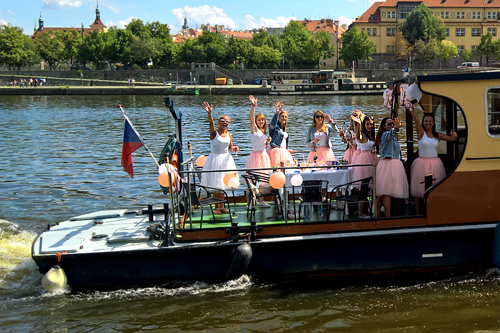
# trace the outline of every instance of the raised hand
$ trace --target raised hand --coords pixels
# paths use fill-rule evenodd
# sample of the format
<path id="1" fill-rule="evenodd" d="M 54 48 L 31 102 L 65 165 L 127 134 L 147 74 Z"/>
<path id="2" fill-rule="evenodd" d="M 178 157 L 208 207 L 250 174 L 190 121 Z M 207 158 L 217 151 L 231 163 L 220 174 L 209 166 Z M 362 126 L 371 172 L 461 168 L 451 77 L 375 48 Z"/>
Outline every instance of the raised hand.
<path id="1" fill-rule="evenodd" d="M 361 124 L 361 122 L 359 118 L 352 115 L 351 114 L 351 119 L 355 122 L 359 124 Z"/>
<path id="2" fill-rule="evenodd" d="M 274 104 L 276 108 L 276 112 L 278 113 L 281 112 L 282 109 L 284 105 L 281 100 L 279 101 L 278 101 Z"/>
<path id="3" fill-rule="evenodd" d="M 401 122 L 401 118 L 397 117 L 395 118 L 394 119 L 395 128 L 398 129 L 404 124 Z"/>
<path id="4" fill-rule="evenodd" d="M 324 118 L 325 122 L 330 122 L 331 118 L 329 115 L 330 114 L 324 114 Z"/>
<path id="5" fill-rule="evenodd" d="M 256 98 L 252 95 L 250 95 L 249 97 L 250 103 L 251 101 L 252 106 L 256 107 L 257 106 L 258 98 Z"/>
<path id="6" fill-rule="evenodd" d="M 213 105 L 208 103 L 209 102 L 204 102 L 202 105 L 203 109 L 209 114 L 211 114 L 213 110 Z"/>

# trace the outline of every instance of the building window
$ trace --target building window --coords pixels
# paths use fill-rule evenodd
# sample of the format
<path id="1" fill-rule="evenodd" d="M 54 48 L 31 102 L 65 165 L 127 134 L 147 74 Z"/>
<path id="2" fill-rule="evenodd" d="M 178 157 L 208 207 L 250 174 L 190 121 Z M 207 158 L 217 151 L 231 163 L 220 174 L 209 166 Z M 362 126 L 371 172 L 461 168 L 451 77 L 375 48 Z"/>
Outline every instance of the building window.
<path id="1" fill-rule="evenodd" d="M 377 53 L 377 46 L 375 45 L 374 49 L 374 53 Z"/>
<path id="2" fill-rule="evenodd" d="M 471 31 L 471 36 L 481 36 L 481 29 L 479 28 L 472 28 Z"/>
<path id="3" fill-rule="evenodd" d="M 361 31 L 365 31 L 365 28 L 361 28 Z"/>
<path id="4" fill-rule="evenodd" d="M 457 12 L 457 19 L 465 19 L 465 12 Z"/>
<path id="5" fill-rule="evenodd" d="M 456 28 L 456 36 L 465 36 L 465 28 Z"/>
<path id="6" fill-rule="evenodd" d="M 387 45 L 386 48 L 386 52 L 389 53 L 394 53 L 395 49 L 395 45 Z"/>
<path id="7" fill-rule="evenodd" d="M 448 38 L 449 34 L 449 28 L 445 28 L 446 30 L 446 35 Z"/>
<path id="8" fill-rule="evenodd" d="M 449 12 L 441 12 L 440 14 L 442 19 L 449 19 Z"/>
<path id="9" fill-rule="evenodd" d="M 389 18 L 391 18 L 395 19 L 396 17 L 396 12 L 394 11 L 387 11 L 387 18 L 391 19 Z"/>
<path id="10" fill-rule="evenodd" d="M 488 32 L 489 32 L 493 35 L 491 36 L 496 36 L 497 34 L 497 28 L 488 28 Z"/>
<path id="11" fill-rule="evenodd" d="M 495 17 L 495 12 L 487 12 L 487 19 L 494 19 Z"/>
<path id="12" fill-rule="evenodd" d="M 377 34 L 377 28 L 373 28 L 373 34 L 371 35 L 376 36 Z"/>
<path id="13" fill-rule="evenodd" d="M 387 36 L 395 36 L 396 34 L 396 28 L 387 28 Z"/>
<path id="14" fill-rule="evenodd" d="M 478 46 L 476 45 L 472 45 L 471 47 L 471 51 L 474 52 L 476 52 L 476 50 Z"/>
<path id="15" fill-rule="evenodd" d="M 398 19 L 406 19 L 407 15 L 411 13 L 412 11 L 420 5 L 420 3 L 418 4 L 411 4 L 413 5 L 407 4 L 398 6 Z"/>
<path id="16" fill-rule="evenodd" d="M 371 28 L 367 28 L 367 33 L 370 37 L 371 33 Z"/>
<path id="17" fill-rule="evenodd" d="M 493 88 L 488 91 L 487 95 L 488 103 L 486 103 L 486 119 L 487 123 L 486 125 L 489 136 L 498 137 L 500 136 L 500 88 Z"/>
<path id="18" fill-rule="evenodd" d="M 481 12 L 472 12 L 472 19 L 481 19 Z"/>
<path id="19" fill-rule="evenodd" d="M 461 55 L 465 48 L 465 46 L 463 45 L 459 45 L 457 46 L 458 48 L 458 54 Z"/>

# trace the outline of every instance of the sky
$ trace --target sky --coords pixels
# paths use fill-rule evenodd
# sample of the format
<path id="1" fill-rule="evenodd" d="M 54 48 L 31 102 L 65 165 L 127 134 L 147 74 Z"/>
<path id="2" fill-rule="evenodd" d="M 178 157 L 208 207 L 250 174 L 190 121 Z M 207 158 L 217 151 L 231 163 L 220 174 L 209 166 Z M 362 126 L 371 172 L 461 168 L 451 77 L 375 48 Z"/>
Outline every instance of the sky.
<path id="1" fill-rule="evenodd" d="M 140 19 L 144 22 L 151 22 L 158 21 L 169 25 L 172 35 L 180 30 L 186 15 L 189 27 L 196 28 L 202 24 L 223 25 L 233 30 L 241 30 L 265 27 L 284 27 L 290 20 L 294 20 L 330 18 L 348 24 L 370 7 L 377 0 L 253 0 L 249 1 L 227 0 L 178 1 L 166 0 L 100 0 L 98 4 L 102 21 L 107 27 L 114 26 L 122 28 L 133 19 Z M 25 34 L 31 35 L 41 13 L 45 27 L 80 27 L 82 23 L 87 28 L 93 23 L 95 16 L 96 0 L 0 0 L 0 24 L 8 24 L 23 28 Z"/>

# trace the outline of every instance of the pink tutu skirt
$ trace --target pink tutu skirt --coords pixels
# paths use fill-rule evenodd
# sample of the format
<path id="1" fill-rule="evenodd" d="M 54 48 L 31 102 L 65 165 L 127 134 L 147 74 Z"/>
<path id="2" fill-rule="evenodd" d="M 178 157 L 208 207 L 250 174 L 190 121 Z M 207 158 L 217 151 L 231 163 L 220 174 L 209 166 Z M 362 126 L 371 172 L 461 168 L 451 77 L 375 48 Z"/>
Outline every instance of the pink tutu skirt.
<path id="1" fill-rule="evenodd" d="M 354 151 L 354 150 L 349 148 L 347 149 L 346 149 L 343 159 L 344 160 L 348 162 L 350 165 L 351 163 Z"/>
<path id="2" fill-rule="evenodd" d="M 439 157 L 419 157 L 412 163 L 411 174 L 411 194 L 416 197 L 423 198 L 425 191 L 425 184 L 423 183 L 425 180 L 425 176 L 432 173 L 432 178 L 435 179 L 432 183 L 434 185 L 440 181 L 445 178 L 446 175 L 443 163 Z"/>
<path id="3" fill-rule="evenodd" d="M 352 157 L 352 161 L 350 161 L 350 164 L 357 164 L 357 162 L 356 161 L 359 156 L 361 152 L 361 149 L 357 149 L 353 152 Z"/>
<path id="4" fill-rule="evenodd" d="M 360 180 L 369 177 L 373 177 L 373 166 L 364 166 L 362 167 L 353 167 L 352 180 Z M 373 164 L 373 156 L 370 150 L 362 150 L 357 159 L 355 164 Z M 361 182 L 353 184 L 353 187 L 360 188 Z M 372 185 L 372 181 L 370 181 L 370 188 Z"/>
<path id="5" fill-rule="evenodd" d="M 336 161 L 335 156 L 331 148 L 327 145 L 323 146 L 320 146 L 316 148 L 317 160 L 320 161 L 326 162 L 327 161 Z M 314 159 L 314 152 L 310 152 L 308 156 L 308 161 L 313 163 Z"/>
<path id="6" fill-rule="evenodd" d="M 270 168 L 271 166 L 271 162 L 268 153 L 264 150 L 260 151 L 252 151 L 247 160 L 245 166 L 246 169 L 263 168 Z"/>
<path id="7" fill-rule="evenodd" d="M 267 152 L 269 156 L 271 163 L 271 167 L 279 167 L 281 161 L 285 165 L 289 165 L 293 164 L 293 159 L 289 151 L 285 148 L 268 148 Z"/>
<path id="8" fill-rule="evenodd" d="M 403 164 L 399 159 L 381 159 L 378 163 L 376 171 L 376 192 L 377 196 L 387 195 L 398 198 L 407 198 L 409 195 L 409 187 L 407 178 Z"/>

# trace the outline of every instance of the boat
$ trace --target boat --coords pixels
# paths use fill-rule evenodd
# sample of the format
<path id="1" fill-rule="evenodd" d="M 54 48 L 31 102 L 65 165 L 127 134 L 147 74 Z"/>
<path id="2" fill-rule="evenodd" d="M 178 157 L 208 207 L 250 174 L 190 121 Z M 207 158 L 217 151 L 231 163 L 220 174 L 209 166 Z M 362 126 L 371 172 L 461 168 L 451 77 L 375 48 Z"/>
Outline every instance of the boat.
<path id="1" fill-rule="evenodd" d="M 496 195 L 500 184 L 500 71 L 488 71 L 416 76 L 388 82 L 392 95 L 390 111 L 393 117 L 401 116 L 406 124 L 407 161 L 403 164 L 408 169 L 417 155 L 413 145 L 412 119 L 407 108 L 401 105 L 399 90 L 403 84 L 414 84 L 422 95 L 411 102 L 418 107 L 435 114 L 439 124 L 438 131 L 457 131 L 460 140 L 440 146 L 439 156 L 444 163 L 447 175 L 441 182 L 427 188 L 420 215 L 406 200 L 394 201 L 392 217 L 384 217 L 375 210 L 372 218 L 360 218 L 350 210 L 350 205 L 332 207 L 337 197 L 328 188 L 328 201 L 319 203 L 317 211 L 310 205 L 307 217 L 299 212 L 309 204 L 296 197 L 302 184 L 275 186 L 283 195 L 270 210 L 247 205 L 247 199 L 254 203 L 258 187 L 249 185 L 246 194 L 226 190 L 225 201 L 231 214 L 214 216 L 207 201 L 203 204 L 197 201 L 213 199 L 209 194 L 199 197 L 198 175 L 211 176 L 201 170 L 188 168 L 197 158 L 190 156 L 184 161 L 182 135 L 182 114 L 169 96 L 165 98 L 165 104 L 174 118 L 176 125 L 174 149 L 161 155 L 168 161 L 174 150 L 177 154 L 179 175 L 184 179 L 176 188 L 173 180 L 165 189 L 165 201 L 139 211 L 123 209 L 101 211 L 77 216 L 60 223 L 51 224 L 33 241 L 32 256 L 41 273 L 49 275 L 46 289 L 53 290 L 67 283 L 74 289 L 100 289 L 142 286 L 158 286 L 199 281 L 212 282 L 223 281 L 247 275 L 256 281 L 287 281 L 291 279 L 372 277 L 406 273 L 416 275 L 432 272 L 456 273 L 500 267 L 500 206 Z M 356 166 L 333 165 L 313 166 L 317 176 L 322 168 L 331 173 Z M 280 168 L 284 173 L 300 174 L 308 165 Z M 373 193 L 366 199 L 372 203 L 377 200 Z"/>
<path id="2" fill-rule="evenodd" d="M 366 78 L 356 78 L 354 71 L 316 70 L 314 71 L 277 71 L 271 72 L 272 77 L 270 80 L 271 88 L 269 94 L 272 95 L 347 95 L 370 94 L 382 94 L 386 87 L 386 82 L 368 82 Z"/>

